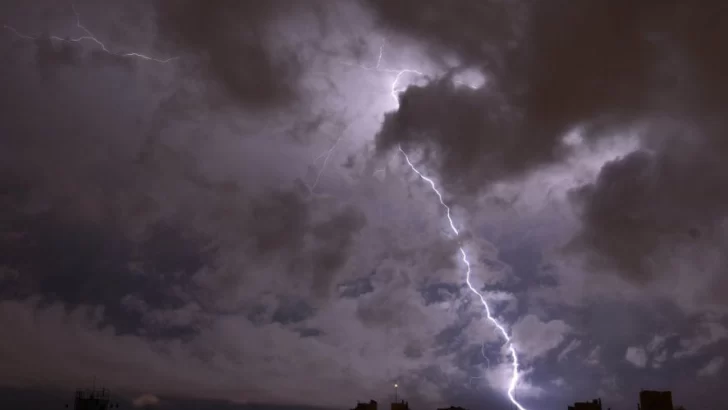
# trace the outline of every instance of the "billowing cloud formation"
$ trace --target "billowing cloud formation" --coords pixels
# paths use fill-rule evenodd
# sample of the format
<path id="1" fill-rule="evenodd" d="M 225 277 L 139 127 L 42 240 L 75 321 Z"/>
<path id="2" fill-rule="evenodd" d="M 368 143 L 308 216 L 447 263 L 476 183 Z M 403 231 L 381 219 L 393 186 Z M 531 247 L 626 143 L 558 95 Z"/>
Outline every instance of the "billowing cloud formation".
<path id="1" fill-rule="evenodd" d="M 714 376 L 718 374 L 722 369 L 724 365 L 725 361 L 724 357 L 715 357 L 708 362 L 705 366 L 698 371 L 697 376 Z"/>
<path id="2" fill-rule="evenodd" d="M 497 181 L 520 174 L 525 168 L 546 161 L 540 159 L 541 153 L 526 154 L 518 142 L 514 129 L 514 120 L 500 109 L 505 103 L 499 101 L 493 94 L 482 89 L 473 90 L 466 86 L 455 84 L 451 77 L 443 77 L 423 86 L 410 86 L 400 97 L 400 106 L 398 110 L 387 114 L 377 140 L 378 150 L 387 151 L 399 145 L 409 148 L 421 145 L 428 149 L 426 159 L 437 161 L 439 172 L 450 190 L 459 187 L 463 190 L 486 187 L 489 182 Z"/>
<path id="3" fill-rule="evenodd" d="M 721 258 L 715 259 L 717 249 L 723 249 L 724 233 L 721 221 L 725 218 L 724 205 L 728 200 L 716 187 L 724 185 L 719 160 L 714 152 L 700 150 L 696 153 L 694 148 L 705 144 L 700 133 L 692 133 L 695 140 L 684 142 L 669 139 L 670 147 L 658 153 L 639 151 L 605 165 L 595 183 L 579 190 L 574 197 L 583 207 L 584 229 L 576 241 L 594 252 L 596 266 L 604 264 L 629 278 L 643 283 L 652 279 L 667 267 L 661 261 L 676 263 L 686 259 L 693 268 L 714 277 L 715 285 L 724 287 L 724 281 L 714 276 L 723 264 Z M 710 297 L 718 297 L 719 288 Z M 715 192 L 707 197 L 705 192 Z"/>
<path id="4" fill-rule="evenodd" d="M 711 321 L 711 322 L 700 323 L 696 330 L 696 334 L 691 337 L 682 339 L 680 342 L 680 349 L 674 353 L 674 357 L 677 358 L 692 357 L 698 354 L 701 350 L 722 340 L 728 338 L 728 329 L 722 324 Z"/>
<path id="5" fill-rule="evenodd" d="M 594 1 L 587 3 L 449 1 L 267 2 L 261 1 L 78 3 L 79 27 L 71 5 L 15 11 L 3 4 L 10 25 L 0 42 L 2 99 L 0 157 L 0 327 L 14 336 L 0 341 L 0 386 L 74 388 L 103 373 L 109 386 L 129 398 L 200 399 L 339 407 L 374 398 L 385 404 L 395 380 L 414 407 L 456 406 L 506 408 L 511 366 L 500 337 L 465 284 L 458 246 L 464 245 L 473 266 L 471 282 L 488 299 L 493 315 L 505 324 L 520 354 L 522 375 L 516 394 L 529 409 L 553 410 L 597 392 L 616 407 L 634 399 L 631 385 L 680 385 L 691 407 L 703 407 L 721 383 L 725 340 L 724 221 L 722 115 L 725 86 L 716 80 L 726 69 L 721 49 L 706 49 L 706 41 L 722 34 L 709 7 L 689 9 L 677 2 Z M 401 160 L 400 144 L 447 195 L 455 224 L 466 233 L 454 241 L 437 197 Z M 177 59 L 164 63 L 124 55 L 131 50 Z M 713 375 L 691 385 L 684 375 Z M 402 92 L 398 107 L 392 99 L 393 82 Z"/>
<path id="6" fill-rule="evenodd" d="M 536 316 L 530 315 L 526 316 L 513 326 L 513 336 L 516 340 L 520 340 L 519 348 L 523 353 L 525 359 L 534 359 L 544 355 L 561 344 L 570 328 L 562 320 L 554 320 L 547 322 L 542 322 Z"/>
<path id="7" fill-rule="evenodd" d="M 640 15 L 649 12 L 649 6 L 622 2 L 591 2 L 587 5 L 537 6 L 528 9 L 524 4 L 505 5 L 498 1 L 453 8 L 442 2 L 414 2 L 408 8 L 383 2 L 373 2 L 386 25 L 410 34 L 421 35 L 435 48 L 454 52 L 464 66 L 474 66 L 487 76 L 487 87 L 474 91 L 440 80 L 425 87 L 408 90 L 402 97 L 404 108 L 386 120 L 380 138 L 382 148 L 386 149 L 392 140 L 421 143 L 439 154 L 435 163 L 448 182 L 462 182 L 468 189 L 476 189 L 494 180 L 515 176 L 562 158 L 561 137 L 576 126 L 619 125 L 639 117 L 647 92 L 645 88 L 652 64 L 643 39 Z M 503 27 L 503 21 L 510 21 L 510 26 Z M 607 87 L 609 81 L 620 86 Z M 432 128 L 430 121 L 439 124 Z"/>
<path id="8" fill-rule="evenodd" d="M 647 363 L 647 354 L 644 348 L 636 347 L 629 347 L 626 352 L 625 357 L 626 360 L 635 366 L 640 368 L 644 368 Z"/>
<path id="9" fill-rule="evenodd" d="M 276 32 L 275 19 L 283 17 L 288 13 L 295 13 L 296 4 L 277 1 L 216 1 L 209 3 L 194 1 L 163 1 L 157 2 L 158 26 L 163 40 L 171 43 L 181 52 L 187 51 L 198 55 L 205 64 L 201 67 L 216 83 L 216 89 L 250 108 L 271 108 L 290 104 L 298 97 L 302 63 L 294 50 L 282 48 L 274 42 L 280 34 Z"/>
<path id="10" fill-rule="evenodd" d="M 99 45 L 92 40 L 70 43 L 48 38 L 35 42 L 9 31 L 6 48 L 11 64 L 2 65 L 4 95 L 2 155 L 2 256 L 3 274 L 0 323 L 14 337 L 1 344 L 0 358 L 21 358 L 0 375 L 2 386 L 22 387 L 38 383 L 34 375 L 44 374 L 44 387 L 74 388 L 103 373 L 106 385 L 132 398 L 150 391 L 163 397 L 340 406 L 368 397 L 380 398 L 396 378 L 413 403 L 445 404 L 445 389 L 479 371 L 465 354 L 496 335 L 476 305 L 462 299 L 462 277 L 452 258 L 453 245 L 440 236 L 438 215 L 409 197 L 402 180 L 341 177 L 341 156 L 322 170 L 315 158 L 337 138 L 358 136 L 363 130 L 346 131 L 341 123 L 348 119 L 310 114 L 316 104 L 335 112 L 321 92 L 301 106 L 298 99 L 303 72 L 297 62 L 288 66 L 287 42 L 271 33 L 282 19 L 297 15 L 274 7 L 219 2 L 206 8 L 190 3 L 178 4 L 155 3 L 160 21 L 151 21 L 163 40 L 157 53 L 180 56 L 167 65 L 90 50 Z M 112 50 L 133 48 L 135 37 L 103 30 L 104 12 L 76 5 L 83 22 Z M 254 23 L 251 33 L 235 36 L 237 18 Z M 452 295 L 445 299 L 425 298 L 439 288 Z M 482 391 L 502 391 L 502 385 L 485 384 Z M 146 12 L 142 3 L 124 12 Z M 495 345 L 487 350 L 496 360 L 500 353 Z M 310 188 L 320 176 L 319 195 Z M 373 189 L 388 195 L 371 198 Z M 74 15 L 70 6 L 60 17 Z M 383 82 L 383 101 L 390 98 Z M 326 180 L 324 170 L 337 176 Z M 327 64 L 343 68 L 335 59 Z"/>
<path id="11" fill-rule="evenodd" d="M 514 6 L 507 11 L 500 3 L 455 7 L 436 1 L 405 5 L 371 1 L 384 27 L 422 40 L 433 51 L 451 52 L 463 67 L 475 67 L 487 77 L 486 85 L 475 90 L 455 83 L 446 75 L 424 85 L 410 87 L 401 96 L 401 109 L 387 115 L 377 139 L 378 148 L 386 151 L 399 144 L 425 150 L 424 161 L 435 168 L 454 193 L 473 194 L 498 182 L 516 179 L 576 154 L 563 138 L 577 128 L 584 143 L 625 133 L 636 133 L 642 149 L 605 164 L 596 181 L 573 191 L 574 205 L 579 209 L 583 227 L 571 245 L 587 258 L 589 270 L 617 272 L 620 276 L 644 285 L 678 265 L 699 271 L 706 301 L 719 304 L 726 282 L 721 274 L 725 211 L 728 200 L 722 193 L 726 182 L 722 161 L 727 148 L 721 137 L 725 122 L 719 108 L 725 96 L 718 73 L 728 64 L 725 54 L 708 46 L 710 39 L 723 34 L 712 5 L 691 9 L 681 2 L 598 1 L 581 4 Z M 476 22 L 509 18 L 513 25 L 509 30 Z"/>

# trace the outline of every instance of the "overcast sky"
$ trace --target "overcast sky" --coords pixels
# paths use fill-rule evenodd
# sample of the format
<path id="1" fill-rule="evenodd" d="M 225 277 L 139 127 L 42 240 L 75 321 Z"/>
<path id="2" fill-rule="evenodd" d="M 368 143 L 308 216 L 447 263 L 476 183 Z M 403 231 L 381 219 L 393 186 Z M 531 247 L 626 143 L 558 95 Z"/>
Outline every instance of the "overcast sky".
<path id="1" fill-rule="evenodd" d="M 455 404 L 474 409 L 512 409 L 507 393 L 513 370 L 512 345 L 520 362 L 516 399 L 527 410 L 563 410 L 568 403 L 601 397 L 607 408 L 634 408 L 640 388 L 672 390 L 676 405 L 715 410 L 728 377 L 724 356 L 728 354 L 728 178 L 726 124 L 728 55 L 720 40 L 728 37 L 727 10 L 714 1 L 643 0 L 536 1 L 456 0 L 273 0 L 15 1 L 0 5 L 0 105 L 0 393 L 12 406 L 31 408 L 96 381 L 112 389 L 127 407 L 250 409 L 257 408 L 348 408 L 372 398 L 387 406 L 395 390 L 417 410 Z M 512 338 L 508 344 L 473 291 L 482 293 L 494 318 Z M 432 180 L 446 204 L 408 163 Z M 471 264 L 471 291 L 461 249 Z M 449 206 L 456 236 L 446 217 Z"/>

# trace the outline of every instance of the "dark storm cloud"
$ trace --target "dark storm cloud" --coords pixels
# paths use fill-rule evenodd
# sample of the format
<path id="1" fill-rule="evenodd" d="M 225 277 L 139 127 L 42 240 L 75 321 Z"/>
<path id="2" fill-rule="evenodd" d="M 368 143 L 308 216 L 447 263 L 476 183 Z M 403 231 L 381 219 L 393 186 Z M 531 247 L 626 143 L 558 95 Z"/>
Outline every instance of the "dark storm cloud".
<path id="1" fill-rule="evenodd" d="M 442 60 L 443 52 L 456 53 L 468 64 L 486 64 L 495 63 L 494 59 L 498 59 L 503 50 L 499 48 L 517 36 L 519 13 L 523 6 L 510 2 L 460 0 L 456 2 L 441 0 L 406 0 L 394 2 L 385 0 L 364 0 L 364 4 L 373 10 L 381 25 L 388 29 L 399 31 L 426 41 L 431 57 L 437 60 Z"/>
<path id="2" fill-rule="evenodd" d="M 57 47 L 52 42 L 48 33 L 45 33 L 34 41 L 37 48 L 37 54 L 36 56 L 39 68 L 42 70 L 59 65 L 72 65 L 76 64 L 79 57 L 78 54 L 78 48 L 68 43 L 63 43 Z"/>
<path id="3" fill-rule="evenodd" d="M 180 3 L 182 19 L 167 2 L 158 10 L 171 12 L 162 28 L 163 38 L 180 40 L 180 59 L 167 65 L 127 58 L 129 70 L 117 69 L 113 59 L 97 65 L 92 42 L 68 45 L 85 64 L 63 61 L 63 43 L 44 44 L 47 59 L 40 68 L 33 59 L 38 49 L 32 40 L 15 49 L 11 67 L 3 65 L 0 132 L 8 138 L 0 139 L 1 237 L 16 240 L 0 258 L 10 273 L 3 285 L 29 284 L 22 295 L 11 295 L 0 303 L 0 319 L 10 335 L 0 347 L 0 357 L 11 365 L 0 375 L 1 383 L 32 384 L 41 373 L 46 383 L 62 387 L 100 373 L 114 389 L 159 395 L 165 400 L 173 396 L 278 402 L 344 403 L 360 395 L 380 394 L 381 368 L 407 362 L 412 374 L 433 358 L 427 341 L 451 314 L 433 319 L 422 311 L 417 295 L 383 293 L 395 273 L 373 275 L 344 296 L 360 295 L 363 301 L 378 295 L 370 320 L 388 324 L 391 316 L 414 331 L 413 340 L 395 340 L 395 347 L 378 343 L 383 326 L 366 329 L 346 315 L 360 302 L 328 297 L 333 285 L 355 278 L 353 273 L 372 270 L 372 258 L 362 251 L 349 270 L 349 256 L 355 249 L 378 254 L 381 246 L 405 259 L 389 238 L 370 246 L 372 237 L 358 235 L 367 222 L 359 204 L 291 189 L 290 183 L 312 158 L 310 150 L 272 141 L 277 131 L 261 131 L 259 125 L 269 119 L 273 129 L 290 119 L 301 125 L 292 132 L 303 139 L 326 128 L 328 121 L 258 116 L 251 120 L 242 109 L 229 118 L 228 113 L 211 110 L 196 73 L 178 82 L 177 71 L 196 59 L 192 54 L 207 54 L 209 71 L 221 89 L 231 88 L 236 100 L 252 107 L 260 96 L 269 107 L 278 107 L 295 94 L 298 71 L 292 72 L 291 82 L 281 81 L 278 63 L 288 59 L 276 51 L 262 57 L 262 66 L 226 67 L 225 53 L 250 57 L 270 50 L 247 37 L 240 46 L 230 31 L 265 29 L 279 11 L 255 13 L 252 7 L 273 8 L 270 4 L 220 2 L 194 16 L 192 3 Z M 211 35 L 217 24 L 224 33 L 214 42 L 175 32 L 189 27 L 178 22 L 200 23 Z M 238 120 L 252 122 L 260 141 L 225 126 Z M 82 14 L 89 25 L 104 26 L 91 10 Z M 47 69 L 52 82 L 41 83 L 35 68 Z M 365 371 L 355 377 L 341 379 L 347 367 Z M 268 100 L 257 93 L 278 85 Z M 414 271 L 400 289 L 415 282 Z M 429 261 L 443 264 L 439 253 Z M 392 298 L 397 300 L 395 309 L 387 308 Z M 227 17 L 221 5 L 233 7 Z M 436 396 L 436 388 L 421 395 Z M 321 369 L 312 380 L 311 368 Z"/>
<path id="4" fill-rule="evenodd" d="M 366 225 L 366 219 L 359 209 L 349 206 L 334 211 L 323 220 L 315 218 L 308 203 L 297 193 L 279 192 L 255 201 L 248 222 L 248 236 L 254 244 L 253 257 L 266 259 L 272 257 L 279 258 L 283 256 L 290 258 L 287 267 L 288 274 L 294 277 L 304 276 L 310 279 L 310 287 L 313 294 L 319 297 L 326 297 L 331 289 L 335 275 L 346 263 L 356 234 Z"/>
<path id="5" fill-rule="evenodd" d="M 649 280 L 654 273 L 653 259 L 666 242 L 676 245 L 695 246 L 705 246 L 721 234 L 721 227 L 715 225 L 728 215 L 728 194 L 721 187 L 728 185 L 728 173 L 723 171 L 724 167 L 722 156 L 701 152 L 699 158 L 692 158 L 688 150 L 680 150 L 680 152 L 653 154 L 643 151 L 638 151 L 606 164 L 595 183 L 581 188 L 574 193 L 575 200 L 582 206 L 584 227 L 580 235 L 574 242 L 574 246 L 585 246 L 606 263 L 628 277 L 641 281 Z"/>
<path id="6" fill-rule="evenodd" d="M 395 3 L 372 0 L 371 4 L 384 26 L 421 40 L 433 52 L 453 52 L 462 59 L 462 68 L 476 67 L 488 77 L 487 86 L 474 90 L 453 84 L 448 74 L 423 86 L 411 86 L 401 95 L 400 108 L 388 114 L 376 139 L 379 151 L 394 149 L 400 144 L 408 148 L 424 148 L 424 162 L 435 168 L 453 193 L 470 194 L 486 188 L 493 182 L 521 176 L 563 159 L 572 152 L 560 142 L 566 133 L 578 126 L 587 142 L 639 128 L 645 150 L 607 164 L 594 184 L 581 188 L 574 196 L 581 208 L 584 228 L 573 246 L 590 251 L 595 266 L 616 268 L 628 277 L 644 281 L 651 275 L 647 261 L 671 246 L 714 243 L 720 229 L 717 225 L 724 219 L 728 198 L 722 193 L 727 182 L 722 159 L 728 152 L 723 136 L 726 124 L 720 107 L 726 105 L 726 86 L 722 73 L 728 69 L 728 54 L 714 42 L 728 34 L 718 2 L 626 1 L 554 2 L 530 5 L 513 20 L 513 12 L 481 2 L 430 2 Z M 483 24 L 483 15 L 512 23 L 511 27 Z"/>
<path id="7" fill-rule="evenodd" d="M 376 141 L 380 151 L 396 148 L 400 143 L 404 148 L 420 146 L 425 148 L 425 160 L 434 162 L 449 189 L 460 189 L 459 193 L 486 185 L 490 182 L 501 180 L 520 171 L 525 167 L 523 149 L 516 139 L 514 119 L 508 118 L 506 114 L 497 112 L 503 103 L 489 93 L 453 84 L 450 77 L 444 77 L 426 85 L 409 87 L 400 97 L 400 106 L 398 110 L 387 114 Z"/>
<path id="8" fill-rule="evenodd" d="M 371 278 L 369 277 L 364 277 L 356 279 L 350 281 L 338 284 L 337 288 L 339 292 L 339 296 L 342 298 L 356 298 L 363 295 L 373 292 L 374 290 Z"/>
<path id="9" fill-rule="evenodd" d="M 18 272 L 12 281 L 6 280 L 0 283 L 0 298 L 17 299 L 40 296 L 45 303 L 62 303 L 70 309 L 85 305 L 103 306 L 105 310 L 105 324 L 112 325 L 121 334 L 134 334 L 143 330 L 149 337 L 176 338 L 191 331 L 180 326 L 162 326 L 158 321 L 150 322 L 148 313 L 156 309 L 182 309 L 190 300 L 178 290 L 189 288 L 189 277 L 208 262 L 207 255 L 198 238 L 191 238 L 180 228 L 157 224 L 149 228 L 143 239 L 132 240 L 112 224 L 91 222 L 68 217 L 67 209 L 50 208 L 41 212 L 23 212 L 29 206 L 23 196 L 29 194 L 27 190 L 15 194 L 14 202 L 20 207 L 0 206 L 5 218 L 0 223 L 0 231 L 21 231 L 23 235 L 0 242 L 4 251 L 0 259 L 0 266 Z M 128 304 L 131 294 L 137 302 L 137 308 L 131 310 Z"/>
<path id="10" fill-rule="evenodd" d="M 52 86 L 54 80 L 58 80 L 57 70 L 62 67 L 82 67 L 99 69 L 113 67 L 123 69 L 132 73 L 136 68 L 134 60 L 124 56 L 117 55 L 101 50 L 93 50 L 85 55 L 77 42 L 63 41 L 56 39 L 51 39 L 50 34 L 46 32 L 37 37 L 34 41 L 36 48 L 36 63 L 44 85 Z"/>
<path id="11" fill-rule="evenodd" d="M 272 20 L 292 10 L 295 6 L 288 2 L 243 0 L 186 1 L 158 0 L 157 5 L 158 25 L 162 39 L 173 44 L 180 49 L 201 55 L 206 61 L 208 74 L 222 87 L 224 92 L 249 108 L 271 108 L 292 103 L 299 97 L 298 82 L 303 68 L 298 56 L 291 50 L 281 50 L 273 51 L 271 25 Z"/>
<path id="12" fill-rule="evenodd" d="M 128 116 L 133 117 L 141 111 L 134 108 L 126 110 L 108 99 L 91 106 L 84 99 L 96 93 L 108 95 L 115 92 L 113 82 L 98 81 L 103 75 L 93 74 L 87 65 L 66 66 L 65 60 L 57 61 L 52 58 L 54 50 L 65 50 L 69 44 L 54 45 L 40 39 L 37 51 L 38 74 L 22 64 L 20 54 L 15 55 L 17 61 L 2 66 L 2 87 L 4 91 L 0 104 L 2 108 L 0 131 L 4 137 L 0 142 L 0 167 L 4 176 L 2 183 L 22 187 L 25 203 L 16 206 L 43 209 L 50 207 L 63 208 L 75 218 L 90 222 L 108 221 L 120 207 L 118 194 L 133 185 L 134 169 L 129 169 L 124 157 L 134 145 L 133 139 L 125 136 L 136 134 L 136 122 L 127 120 Z M 129 71 L 117 71 L 112 68 L 117 81 L 129 80 L 133 73 Z M 97 85 L 92 91 L 78 87 L 80 77 Z M 119 96 L 120 103 L 128 94 Z"/>
<path id="13" fill-rule="evenodd" d="M 427 305 L 445 302 L 451 300 L 460 294 L 460 285 L 451 283 L 433 283 L 427 285 L 420 289 L 420 293 L 423 299 L 424 304 Z"/>
<path id="14" fill-rule="evenodd" d="M 267 198 L 254 200 L 251 208 L 250 223 L 250 233 L 254 243 L 255 254 L 264 257 L 269 256 L 272 252 L 282 250 L 290 252 L 296 251 L 304 246 L 305 235 L 309 216 L 302 197 L 289 192 L 274 193 Z"/>
<path id="15" fill-rule="evenodd" d="M 436 50 L 455 51 L 462 60 L 462 68 L 478 68 L 486 75 L 488 84 L 477 91 L 454 85 L 449 75 L 419 87 L 410 87 L 401 97 L 401 109 L 388 115 L 377 140 L 380 149 L 390 149 L 398 143 L 416 144 L 437 152 L 433 162 L 447 182 L 471 191 L 482 188 L 492 182 L 519 176 L 540 166 L 561 159 L 566 152 L 559 144 L 564 133 L 585 122 L 594 127 L 623 124 L 647 112 L 657 51 L 648 41 L 647 34 L 654 28 L 648 18 L 652 12 L 670 9 L 664 2 L 658 7 L 649 2 L 604 1 L 534 5 L 528 11 L 508 10 L 494 3 L 460 2 L 456 8 L 445 2 L 431 1 L 414 13 L 406 13 L 397 6 L 387 7 L 385 3 L 375 2 L 384 22 L 409 34 L 422 36 Z M 494 33 L 492 25 L 482 24 L 483 19 L 500 21 Z"/>
<path id="16" fill-rule="evenodd" d="M 348 258 L 349 251 L 353 244 L 355 234 L 359 232 L 366 224 L 366 218 L 361 211 L 353 207 L 347 207 L 328 220 L 318 224 L 311 230 L 318 243 L 315 250 L 310 254 L 312 271 L 316 273 L 313 284 L 315 292 L 320 295 L 328 295 L 335 273 L 344 266 Z"/>
<path id="17" fill-rule="evenodd" d="M 272 320 L 284 325 L 288 324 L 301 322 L 310 317 L 315 313 L 311 306 L 300 300 L 283 299 L 274 313 L 273 312 Z"/>
<path id="18" fill-rule="evenodd" d="M 284 272 L 319 297 L 327 296 L 335 275 L 347 261 L 356 234 L 367 223 L 356 207 L 343 207 L 312 215 L 318 204 L 283 186 L 270 186 L 236 169 L 223 169 L 223 178 L 212 177 L 200 169 L 220 158 L 211 159 L 183 142 L 185 135 L 201 133 L 206 147 L 230 143 L 207 130 L 197 115 L 204 106 L 198 102 L 200 94 L 181 87 L 158 95 L 149 92 L 140 72 L 151 68 L 159 78 L 169 74 L 170 66 L 88 50 L 83 43 L 51 42 L 46 36 L 34 41 L 8 35 L 7 40 L 26 45 L 5 50 L 9 64 L 2 64 L 0 131 L 5 137 L 0 140 L 1 235 L 23 232 L 23 241 L 13 241 L 1 259 L 8 269 L 20 269 L 23 273 L 11 283 L 19 285 L 13 292 L 2 289 L 3 296 L 24 297 L 37 293 L 72 306 L 87 304 L 106 306 L 109 318 L 121 332 L 133 331 L 139 316 L 151 315 L 155 309 L 177 309 L 195 301 L 213 313 L 218 309 L 214 301 L 231 290 L 227 285 L 254 282 L 253 274 L 245 270 L 251 264 L 278 261 L 287 266 Z M 227 52 L 235 56 L 234 17 L 260 25 L 259 30 L 280 11 L 271 4 L 219 2 L 202 11 L 189 2 L 176 6 L 160 2 L 167 12 L 165 30 L 189 28 L 180 20 L 201 12 L 219 20 L 221 33 L 202 23 L 208 35 L 220 35 L 220 43 L 193 37 L 190 32 L 175 33 L 194 47 L 221 46 L 229 49 L 196 50 L 211 53 L 212 63 L 226 65 L 218 60 Z M 229 273 L 237 278 L 220 286 L 190 281 L 202 270 L 217 271 L 216 260 L 225 258 L 227 252 L 245 258 Z M 132 311 L 122 305 L 129 294 L 143 301 L 143 308 Z M 258 47 L 267 52 L 265 46 L 247 38 L 241 47 Z M 248 81 L 257 74 L 241 68 L 240 81 Z M 248 103 L 263 97 L 238 90 Z M 321 122 L 317 119 L 299 133 L 314 132 Z M 271 99 L 284 98 L 292 90 L 275 92 Z M 250 84 L 266 86 L 260 77 Z M 289 86 L 278 78 L 275 85 Z M 130 272 L 133 264 L 142 272 Z M 148 127 L 142 119 L 153 118 Z M 175 138 L 160 138 L 165 132 Z M 112 280 L 117 286 L 104 286 Z"/>
<path id="19" fill-rule="evenodd" d="M 711 267 L 711 253 L 723 254 L 726 250 L 724 223 L 728 198 L 724 189 L 728 180 L 724 158 L 728 152 L 724 136 L 727 124 L 721 107 L 726 103 L 726 84 L 721 73 L 728 69 L 728 54 L 722 49 L 713 47 L 714 41 L 728 34 L 724 24 L 725 12 L 718 10 L 716 2 L 701 2 L 700 6 L 692 7 L 687 3 L 673 2 L 659 5 L 635 17 L 640 22 L 652 23 L 653 31 L 642 36 L 651 36 L 667 55 L 660 59 L 650 59 L 652 64 L 646 74 L 629 82 L 618 78 L 614 86 L 627 90 L 626 86 L 639 87 L 639 81 L 654 85 L 653 92 L 643 97 L 643 109 L 632 108 L 631 113 L 643 114 L 648 108 L 659 112 L 663 118 L 649 118 L 643 138 L 647 149 L 605 164 L 596 182 L 577 191 L 574 196 L 581 208 L 584 227 L 572 245 L 589 249 L 590 261 L 601 267 L 615 268 L 628 279 L 641 283 L 657 278 L 667 269 L 658 262 L 668 260 L 673 264 L 686 263 L 696 270 L 696 281 L 702 282 L 707 275 L 709 292 L 699 297 L 706 301 L 724 303 L 726 298 L 722 294 L 728 284 L 722 271 L 727 263 L 722 257 Z M 655 56 L 643 51 L 628 61 L 644 61 L 646 56 Z M 610 106 L 629 106 L 623 98 L 611 102 Z"/>

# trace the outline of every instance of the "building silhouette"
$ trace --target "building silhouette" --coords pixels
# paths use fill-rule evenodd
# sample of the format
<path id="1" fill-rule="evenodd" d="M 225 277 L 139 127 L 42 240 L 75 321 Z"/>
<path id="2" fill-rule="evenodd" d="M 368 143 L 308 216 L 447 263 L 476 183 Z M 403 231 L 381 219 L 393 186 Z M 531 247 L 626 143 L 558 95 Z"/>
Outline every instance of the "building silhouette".
<path id="1" fill-rule="evenodd" d="M 568 410 L 602 410 L 602 403 L 600 398 L 587 402 L 575 402 L 574 405 L 568 406 Z"/>
<path id="2" fill-rule="evenodd" d="M 110 400 L 110 393 L 108 389 L 103 388 L 99 389 L 93 388 L 91 389 L 77 389 L 74 396 L 74 410 L 106 410 L 118 408 L 118 404 L 112 404 Z M 66 409 L 68 406 L 66 403 Z"/>
<path id="3" fill-rule="evenodd" d="M 439 408 L 436 410 L 468 410 L 458 406 L 449 406 L 451 407 L 443 408 Z"/>
<path id="4" fill-rule="evenodd" d="M 370 400 L 368 403 L 363 403 L 359 402 L 358 401 L 356 406 L 353 410 L 377 410 L 378 403 L 374 400 Z"/>
<path id="5" fill-rule="evenodd" d="M 657 391 L 641 390 L 639 396 L 639 401 L 638 410 L 673 410 L 673 404 L 671 391 Z"/>
<path id="6" fill-rule="evenodd" d="M 403 400 L 402 400 L 398 402 L 392 402 L 391 405 L 391 410 L 409 410 L 408 402 Z"/>

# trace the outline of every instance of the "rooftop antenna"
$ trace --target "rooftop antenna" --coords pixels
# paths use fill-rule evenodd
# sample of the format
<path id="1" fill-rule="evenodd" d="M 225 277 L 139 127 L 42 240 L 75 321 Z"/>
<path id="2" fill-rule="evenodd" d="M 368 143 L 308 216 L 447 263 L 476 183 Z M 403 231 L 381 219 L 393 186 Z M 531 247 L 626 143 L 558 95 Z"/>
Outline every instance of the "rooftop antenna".
<path id="1" fill-rule="evenodd" d="M 395 394 L 395 403 L 399 402 L 398 401 L 398 383 L 396 383 L 394 384 Z"/>

